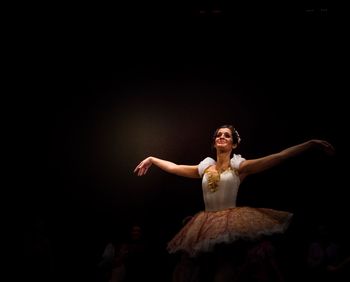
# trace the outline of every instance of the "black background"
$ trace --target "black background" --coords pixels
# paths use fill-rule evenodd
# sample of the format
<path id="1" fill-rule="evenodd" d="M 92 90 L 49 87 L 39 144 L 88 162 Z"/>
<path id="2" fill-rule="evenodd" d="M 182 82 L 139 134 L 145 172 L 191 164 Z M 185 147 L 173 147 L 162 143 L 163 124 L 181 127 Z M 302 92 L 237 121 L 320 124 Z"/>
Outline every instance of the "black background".
<path id="1" fill-rule="evenodd" d="M 346 132 L 347 107 L 343 88 L 345 76 L 340 67 L 344 53 L 338 28 L 330 18 L 326 5 L 282 6 L 234 6 L 220 2 L 183 4 L 173 3 L 122 4 L 116 7 L 46 7 L 45 13 L 34 12 L 19 24 L 19 43 L 14 49 L 19 63 L 12 66 L 16 69 L 12 117 L 17 138 L 13 144 L 19 155 L 15 162 L 18 206 L 24 230 L 30 228 L 35 217 L 43 220 L 55 250 L 61 273 L 72 271 L 75 259 L 66 259 L 67 253 L 84 257 L 75 271 L 85 271 L 87 265 L 93 268 L 108 237 L 121 238 L 131 223 L 140 222 L 151 236 L 163 231 L 165 241 L 174 235 L 184 217 L 203 209 L 200 181 L 172 176 L 153 166 L 145 177 L 136 177 L 133 173 L 135 166 L 144 158 L 151 155 L 184 164 L 197 164 L 204 158 L 211 155 L 211 137 L 215 127 L 232 122 L 241 134 L 242 142 L 236 152 L 247 158 L 256 158 L 313 138 L 326 139 L 335 146 L 337 153 L 332 159 L 317 151 L 309 152 L 262 174 L 252 176 L 241 185 L 237 205 L 268 207 L 291 211 L 295 214 L 294 237 L 307 239 L 313 227 L 322 222 L 331 223 L 342 239 L 344 223 L 349 213 L 345 196 L 347 171 L 344 165 L 348 155 Z"/>

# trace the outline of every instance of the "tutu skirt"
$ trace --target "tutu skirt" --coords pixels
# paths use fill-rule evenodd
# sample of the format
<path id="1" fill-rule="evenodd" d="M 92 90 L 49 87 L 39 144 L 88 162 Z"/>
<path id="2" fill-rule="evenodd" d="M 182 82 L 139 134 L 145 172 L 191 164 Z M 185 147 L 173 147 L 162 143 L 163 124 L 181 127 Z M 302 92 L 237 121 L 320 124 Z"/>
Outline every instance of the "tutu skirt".
<path id="1" fill-rule="evenodd" d="M 293 214 L 288 212 L 265 208 L 238 207 L 228 209 L 219 211 L 202 211 L 194 215 L 190 221 L 180 230 L 168 244 L 167 249 L 169 253 L 174 253 L 179 251 L 183 251 L 194 257 L 203 252 L 209 252 L 213 250 L 215 246 L 222 243 L 229 244 L 241 239 L 246 240 L 253 240 L 258 239 L 263 236 L 286 232 L 285 231 L 288 227 Z"/>

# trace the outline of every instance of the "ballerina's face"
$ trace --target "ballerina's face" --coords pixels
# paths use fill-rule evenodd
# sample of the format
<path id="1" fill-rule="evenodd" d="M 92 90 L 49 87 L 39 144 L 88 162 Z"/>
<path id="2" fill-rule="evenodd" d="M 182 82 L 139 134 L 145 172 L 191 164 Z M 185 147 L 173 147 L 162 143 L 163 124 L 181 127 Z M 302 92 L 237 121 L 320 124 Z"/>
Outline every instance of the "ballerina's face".
<path id="1" fill-rule="evenodd" d="M 232 131 L 228 128 L 220 128 L 217 133 L 215 137 L 215 148 L 219 149 L 220 148 L 228 148 L 232 149 L 233 147 Z"/>

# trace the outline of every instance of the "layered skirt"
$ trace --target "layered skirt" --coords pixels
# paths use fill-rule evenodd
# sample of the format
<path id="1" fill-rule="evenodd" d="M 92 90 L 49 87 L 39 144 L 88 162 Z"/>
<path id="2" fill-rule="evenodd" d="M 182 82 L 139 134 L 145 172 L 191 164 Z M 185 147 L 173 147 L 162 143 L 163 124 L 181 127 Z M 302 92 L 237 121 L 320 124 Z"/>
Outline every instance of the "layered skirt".
<path id="1" fill-rule="evenodd" d="M 271 235 L 285 232 L 288 227 L 293 214 L 288 212 L 265 208 L 240 207 L 236 207 L 220 211 L 202 211 L 194 215 L 180 231 L 175 236 L 168 244 L 167 249 L 169 253 L 174 253 L 180 251 L 186 252 L 189 256 L 194 257 L 203 252 L 211 252 L 218 244 L 230 244 L 241 239 L 246 240 L 255 240 L 267 235 Z"/>

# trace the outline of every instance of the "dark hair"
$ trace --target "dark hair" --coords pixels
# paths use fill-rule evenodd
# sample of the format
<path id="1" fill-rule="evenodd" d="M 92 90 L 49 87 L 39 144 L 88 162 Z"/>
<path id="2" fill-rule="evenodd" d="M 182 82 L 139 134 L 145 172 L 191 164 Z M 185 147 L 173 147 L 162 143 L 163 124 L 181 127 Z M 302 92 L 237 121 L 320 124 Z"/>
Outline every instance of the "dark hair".
<path id="1" fill-rule="evenodd" d="M 233 125 L 224 125 L 220 126 L 215 130 L 212 141 L 213 147 L 215 143 L 216 136 L 219 130 L 223 128 L 227 128 L 231 130 L 232 136 L 233 144 L 239 145 L 239 144 L 241 141 L 241 139 L 239 135 L 237 130 L 235 129 Z"/>

